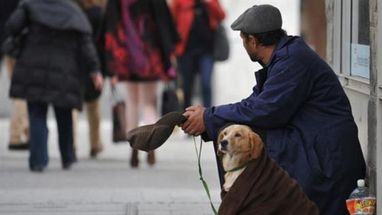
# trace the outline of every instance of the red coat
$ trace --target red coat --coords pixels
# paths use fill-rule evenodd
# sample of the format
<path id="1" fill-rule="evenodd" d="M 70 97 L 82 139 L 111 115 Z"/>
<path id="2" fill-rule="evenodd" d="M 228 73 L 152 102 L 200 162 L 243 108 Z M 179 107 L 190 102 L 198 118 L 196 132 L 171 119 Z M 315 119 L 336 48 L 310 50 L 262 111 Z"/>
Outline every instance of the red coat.
<path id="1" fill-rule="evenodd" d="M 186 45 L 188 41 L 189 35 L 194 17 L 194 0 L 173 0 L 170 8 L 173 15 L 174 20 L 177 26 L 178 32 L 180 36 L 181 40 L 176 47 L 176 54 L 181 55 L 184 53 Z M 212 30 L 215 31 L 218 25 L 225 17 L 225 13 L 217 0 L 205 0 L 204 3 L 206 6 L 209 16 L 209 24 Z"/>

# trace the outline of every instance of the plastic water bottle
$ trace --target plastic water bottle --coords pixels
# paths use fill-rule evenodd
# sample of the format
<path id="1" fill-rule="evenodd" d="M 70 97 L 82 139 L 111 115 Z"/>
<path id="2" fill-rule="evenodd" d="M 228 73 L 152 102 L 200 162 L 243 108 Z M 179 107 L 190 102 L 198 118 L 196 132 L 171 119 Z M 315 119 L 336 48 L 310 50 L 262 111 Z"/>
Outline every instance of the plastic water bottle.
<path id="1" fill-rule="evenodd" d="M 369 191 L 367 187 L 365 185 L 365 181 L 364 179 L 360 179 L 358 180 L 357 181 L 357 188 L 353 190 L 349 197 L 346 201 L 347 208 L 350 214 L 353 215 L 370 215 L 374 214 L 375 208 L 376 198 L 369 195 Z"/>
<path id="2" fill-rule="evenodd" d="M 365 185 L 365 181 L 364 179 L 361 179 L 357 180 L 357 188 L 355 188 L 352 192 L 349 197 L 349 199 L 354 199 L 367 197 L 369 194 L 368 188 Z"/>

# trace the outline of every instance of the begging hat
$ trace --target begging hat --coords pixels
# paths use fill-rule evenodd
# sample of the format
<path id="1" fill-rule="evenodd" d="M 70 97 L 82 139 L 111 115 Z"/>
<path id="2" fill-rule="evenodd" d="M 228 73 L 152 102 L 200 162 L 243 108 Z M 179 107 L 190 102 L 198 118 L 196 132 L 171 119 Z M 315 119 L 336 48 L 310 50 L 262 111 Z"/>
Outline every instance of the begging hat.
<path id="1" fill-rule="evenodd" d="M 234 21 L 231 25 L 231 29 L 241 31 L 248 34 L 259 33 L 263 33 L 277 30 L 281 29 L 282 23 L 282 18 L 279 9 L 271 5 L 265 4 L 263 5 L 254 5 L 253 7 L 249 8 Z"/>
<path id="2" fill-rule="evenodd" d="M 150 151 L 155 149 L 162 145 L 169 137 L 172 133 L 175 126 L 183 123 L 186 121 L 186 117 L 180 112 L 170 112 L 165 115 L 161 118 L 154 124 L 146 125 L 138 127 L 129 131 L 127 135 L 127 140 L 130 144 L 132 148 L 145 151 Z"/>

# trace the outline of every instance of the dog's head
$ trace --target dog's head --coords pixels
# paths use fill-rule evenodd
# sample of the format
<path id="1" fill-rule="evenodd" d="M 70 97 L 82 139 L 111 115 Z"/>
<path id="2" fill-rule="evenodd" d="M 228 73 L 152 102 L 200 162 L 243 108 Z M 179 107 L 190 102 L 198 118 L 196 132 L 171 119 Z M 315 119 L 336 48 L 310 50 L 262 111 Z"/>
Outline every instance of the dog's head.
<path id="1" fill-rule="evenodd" d="M 218 140 L 219 147 L 218 154 L 219 156 L 223 156 L 227 154 L 231 157 L 235 156 L 239 156 L 243 161 L 247 161 L 258 158 L 263 150 L 263 143 L 259 135 L 254 132 L 251 128 L 245 125 L 234 124 L 225 128 L 219 133 Z"/>

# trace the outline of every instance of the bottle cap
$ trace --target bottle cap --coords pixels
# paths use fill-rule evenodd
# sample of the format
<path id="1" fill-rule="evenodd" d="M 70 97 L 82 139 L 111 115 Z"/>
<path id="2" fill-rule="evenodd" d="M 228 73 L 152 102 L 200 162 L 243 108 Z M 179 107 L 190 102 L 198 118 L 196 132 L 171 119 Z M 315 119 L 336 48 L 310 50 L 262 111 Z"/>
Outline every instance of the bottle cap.
<path id="1" fill-rule="evenodd" d="M 357 182 L 357 186 L 360 187 L 365 187 L 365 180 L 363 179 L 358 179 Z"/>

